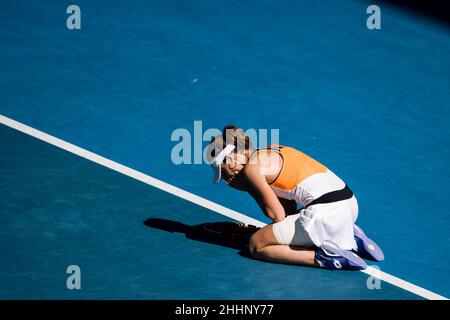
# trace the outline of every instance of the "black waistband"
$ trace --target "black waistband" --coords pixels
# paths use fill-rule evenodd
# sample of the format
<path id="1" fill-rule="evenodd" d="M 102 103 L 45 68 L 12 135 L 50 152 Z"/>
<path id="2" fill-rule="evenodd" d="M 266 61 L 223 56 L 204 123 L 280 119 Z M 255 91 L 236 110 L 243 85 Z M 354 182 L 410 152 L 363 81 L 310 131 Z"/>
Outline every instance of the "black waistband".
<path id="1" fill-rule="evenodd" d="M 330 192 L 325 194 L 314 200 L 304 207 L 303 209 L 305 209 L 310 206 L 317 204 L 319 204 L 330 203 L 349 199 L 353 197 L 353 193 L 350 188 L 346 185 L 343 189 Z"/>

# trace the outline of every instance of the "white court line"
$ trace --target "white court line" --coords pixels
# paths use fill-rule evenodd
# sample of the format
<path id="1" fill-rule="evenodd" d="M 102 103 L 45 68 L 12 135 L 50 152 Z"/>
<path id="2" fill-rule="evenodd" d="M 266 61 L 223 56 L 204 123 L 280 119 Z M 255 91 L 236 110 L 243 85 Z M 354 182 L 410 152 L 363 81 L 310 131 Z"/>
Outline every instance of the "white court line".
<path id="1" fill-rule="evenodd" d="M 203 207 L 221 214 L 235 220 L 261 227 L 265 225 L 265 223 L 252 218 L 201 197 L 169 184 L 126 166 L 120 164 L 82 148 L 50 135 L 21 123 L 4 116 L 0 114 L 0 123 L 4 125 L 46 142 L 67 151 L 86 159 L 135 179 Z M 427 299 L 434 300 L 448 300 L 448 298 L 381 271 L 369 266 L 368 269 L 362 272 L 410 292 Z"/>

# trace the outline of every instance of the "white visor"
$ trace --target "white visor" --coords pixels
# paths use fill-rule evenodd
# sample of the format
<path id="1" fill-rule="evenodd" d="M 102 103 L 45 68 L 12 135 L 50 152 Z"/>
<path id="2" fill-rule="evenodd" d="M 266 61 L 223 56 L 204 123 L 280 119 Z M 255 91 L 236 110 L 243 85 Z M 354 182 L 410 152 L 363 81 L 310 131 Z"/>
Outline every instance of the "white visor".
<path id="1" fill-rule="evenodd" d="M 221 179 L 221 165 L 223 161 L 227 155 L 231 154 L 235 147 L 234 145 L 228 144 L 214 159 L 211 164 L 211 165 L 213 169 L 213 183 L 218 183 Z"/>

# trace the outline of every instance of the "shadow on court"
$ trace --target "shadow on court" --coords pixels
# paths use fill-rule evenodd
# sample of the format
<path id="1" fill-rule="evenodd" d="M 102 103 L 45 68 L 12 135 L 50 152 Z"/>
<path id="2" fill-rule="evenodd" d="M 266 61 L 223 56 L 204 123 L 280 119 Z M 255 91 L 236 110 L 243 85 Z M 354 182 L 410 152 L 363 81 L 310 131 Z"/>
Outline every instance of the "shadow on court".
<path id="1" fill-rule="evenodd" d="M 424 1 L 422 0 L 383 0 L 378 3 L 378 5 L 382 5 L 385 3 L 390 4 L 399 8 L 403 10 L 407 10 L 420 15 L 430 18 L 430 19 L 443 24 L 450 28 L 450 20 L 448 12 L 449 8 L 448 7 L 447 1 L 431 0 Z"/>
<path id="2" fill-rule="evenodd" d="M 154 218 L 148 218 L 143 223 L 148 227 L 158 229 L 172 233 L 184 233 L 187 239 L 199 241 L 230 248 L 237 250 L 239 255 L 251 259 L 248 249 L 248 242 L 250 237 L 253 232 L 245 231 L 234 223 L 228 222 L 224 222 L 204 223 L 196 225 L 189 225 L 176 221 L 166 219 Z"/>

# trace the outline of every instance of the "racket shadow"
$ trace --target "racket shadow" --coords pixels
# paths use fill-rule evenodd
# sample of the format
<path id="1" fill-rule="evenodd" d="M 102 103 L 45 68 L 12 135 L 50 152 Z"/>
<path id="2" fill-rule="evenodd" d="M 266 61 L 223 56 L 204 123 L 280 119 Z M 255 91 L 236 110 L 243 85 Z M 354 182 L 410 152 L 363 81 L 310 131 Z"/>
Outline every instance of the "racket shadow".
<path id="1" fill-rule="evenodd" d="M 187 239 L 198 241 L 238 250 L 238 254 L 247 258 L 252 258 L 248 250 L 248 238 L 244 237 L 238 238 L 234 238 L 230 237 L 225 234 L 217 235 L 219 234 L 210 234 L 204 227 L 210 223 L 204 223 L 196 225 L 189 225 L 176 221 L 166 219 L 154 218 L 149 218 L 142 222 L 145 226 L 165 231 L 171 233 L 183 233 Z"/>

